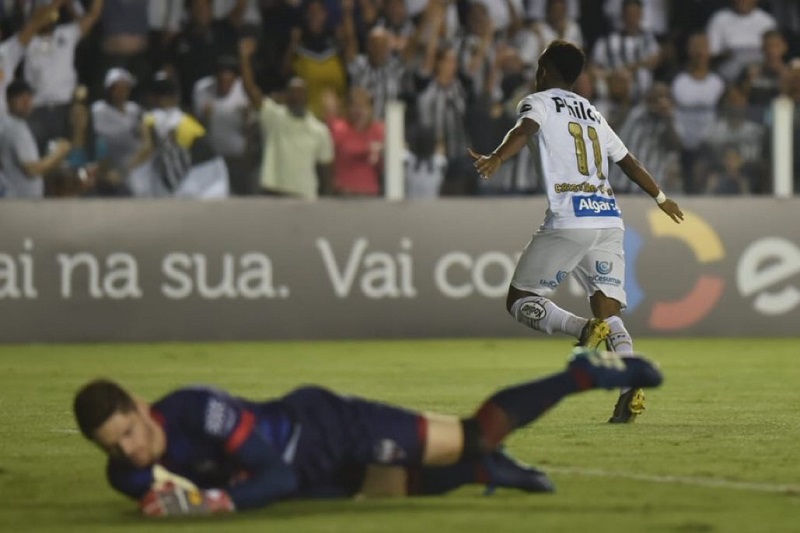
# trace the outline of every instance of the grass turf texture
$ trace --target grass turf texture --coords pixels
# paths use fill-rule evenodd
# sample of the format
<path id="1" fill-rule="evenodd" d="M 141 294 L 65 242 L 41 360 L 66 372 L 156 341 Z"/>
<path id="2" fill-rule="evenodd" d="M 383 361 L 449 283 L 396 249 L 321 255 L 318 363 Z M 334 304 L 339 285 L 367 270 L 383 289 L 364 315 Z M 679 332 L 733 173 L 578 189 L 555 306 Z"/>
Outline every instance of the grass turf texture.
<path id="1" fill-rule="evenodd" d="M 0 346 L 0 531 L 177 531 L 220 532 L 345 531 L 349 533 L 413 531 L 576 531 L 611 532 L 800 531 L 799 369 L 796 339 L 736 340 L 640 340 L 636 347 L 660 362 L 667 378 L 662 388 L 648 393 L 648 410 L 634 425 L 606 425 L 617 393 L 596 390 L 568 398 L 534 425 L 515 434 L 507 443 L 512 454 L 549 471 L 557 484 L 558 494 L 535 496 L 504 490 L 483 498 L 480 487 L 470 486 L 444 497 L 365 501 L 288 502 L 240 515 L 201 520 L 146 521 L 134 513 L 134 504 L 113 493 L 104 482 L 102 456 L 77 434 L 71 412 L 72 393 L 86 380 L 97 375 L 111 376 L 149 400 L 187 383 L 211 383 L 248 397 L 271 397 L 305 383 L 321 383 L 340 391 L 375 398 L 419 409 L 469 415 L 478 402 L 497 388 L 562 369 L 570 348 L 567 340 L 492 340 L 304 343 Z"/>

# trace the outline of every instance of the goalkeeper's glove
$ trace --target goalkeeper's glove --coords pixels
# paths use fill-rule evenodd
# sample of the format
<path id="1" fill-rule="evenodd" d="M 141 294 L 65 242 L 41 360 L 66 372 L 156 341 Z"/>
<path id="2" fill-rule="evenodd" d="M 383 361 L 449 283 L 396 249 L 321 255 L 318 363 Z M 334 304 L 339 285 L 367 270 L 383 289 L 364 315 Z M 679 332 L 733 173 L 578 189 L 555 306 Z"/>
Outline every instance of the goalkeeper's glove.
<path id="1" fill-rule="evenodd" d="M 168 483 L 161 487 L 152 489 L 140 500 L 140 510 L 145 516 L 157 517 L 190 515 L 194 516 L 235 511 L 235 507 L 229 495 L 224 491 L 216 489 L 200 490 L 191 490 L 178 486 L 173 483 Z"/>

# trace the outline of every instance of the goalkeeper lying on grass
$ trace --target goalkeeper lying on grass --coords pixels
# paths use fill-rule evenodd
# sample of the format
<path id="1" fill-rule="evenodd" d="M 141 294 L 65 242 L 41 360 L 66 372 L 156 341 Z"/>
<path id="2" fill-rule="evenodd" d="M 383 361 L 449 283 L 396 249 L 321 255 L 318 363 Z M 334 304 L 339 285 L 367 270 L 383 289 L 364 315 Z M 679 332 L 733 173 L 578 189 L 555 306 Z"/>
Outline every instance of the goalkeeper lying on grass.
<path id="1" fill-rule="evenodd" d="M 303 387 L 272 401 L 251 401 L 209 388 L 181 388 L 150 404 L 131 395 L 114 382 L 98 379 L 83 386 L 74 399 L 74 410 L 81 432 L 108 455 L 107 476 L 115 489 L 139 501 L 141 511 L 148 516 L 196 515 L 256 508 L 284 499 L 442 494 L 469 483 L 534 492 L 552 492 L 555 488 L 545 473 L 512 460 L 498 448 L 511 431 L 531 423 L 567 395 L 595 388 L 652 387 L 660 385 L 663 376 L 654 364 L 645 359 L 577 348 L 563 372 L 498 391 L 484 402 L 471 418 L 416 412 L 368 400 L 339 395 L 318 387 Z"/>

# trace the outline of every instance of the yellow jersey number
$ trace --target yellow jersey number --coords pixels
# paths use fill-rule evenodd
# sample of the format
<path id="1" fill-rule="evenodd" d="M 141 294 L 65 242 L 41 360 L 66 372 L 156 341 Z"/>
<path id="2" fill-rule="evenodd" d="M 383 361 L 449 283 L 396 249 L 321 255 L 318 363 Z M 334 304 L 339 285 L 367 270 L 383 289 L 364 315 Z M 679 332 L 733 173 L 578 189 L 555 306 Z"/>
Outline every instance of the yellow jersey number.
<path id="1" fill-rule="evenodd" d="M 567 125 L 569 133 L 574 139 L 578 170 L 582 175 L 589 176 L 589 169 L 588 156 L 583 132 L 583 128 L 579 123 L 571 122 Z M 592 126 L 587 126 L 588 135 L 591 142 L 594 154 L 594 161 L 599 179 L 605 179 L 602 168 L 602 154 L 599 137 L 596 129 Z"/>

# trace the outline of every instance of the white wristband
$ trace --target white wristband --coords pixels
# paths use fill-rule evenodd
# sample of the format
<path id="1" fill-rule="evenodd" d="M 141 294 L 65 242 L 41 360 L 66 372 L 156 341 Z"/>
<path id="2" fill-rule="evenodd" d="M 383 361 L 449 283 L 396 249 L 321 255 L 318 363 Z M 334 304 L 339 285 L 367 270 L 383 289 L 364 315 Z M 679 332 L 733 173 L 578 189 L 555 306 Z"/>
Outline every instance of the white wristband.
<path id="1" fill-rule="evenodd" d="M 661 205 L 665 202 L 667 198 L 664 192 L 660 190 L 657 196 L 654 198 L 657 204 Z"/>

